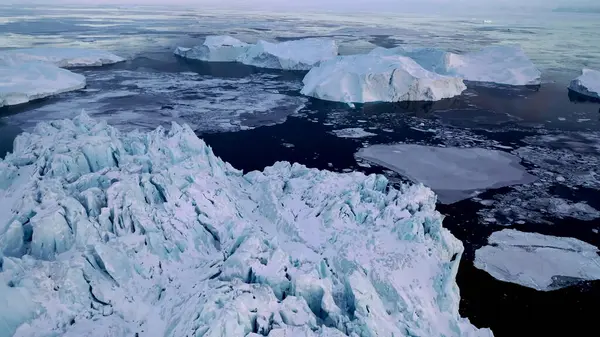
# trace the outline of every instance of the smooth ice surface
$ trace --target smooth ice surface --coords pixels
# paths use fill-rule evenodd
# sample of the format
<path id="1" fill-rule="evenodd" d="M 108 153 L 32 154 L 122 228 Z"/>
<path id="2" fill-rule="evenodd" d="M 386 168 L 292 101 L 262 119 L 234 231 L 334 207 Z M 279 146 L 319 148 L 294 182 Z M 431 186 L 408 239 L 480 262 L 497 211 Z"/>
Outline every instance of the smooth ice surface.
<path id="1" fill-rule="evenodd" d="M 541 291 L 551 291 L 572 285 L 582 281 L 600 279 L 600 258 L 597 247 L 579 240 L 572 238 L 549 236 L 536 233 L 527 233 L 509 229 L 493 233 L 488 240 L 488 246 L 476 250 L 475 267 L 487 272 L 495 278 L 502 281 L 514 283 Z"/>
<path id="2" fill-rule="evenodd" d="M 376 134 L 363 130 L 365 129 L 359 128 L 344 128 L 346 129 L 333 130 L 332 133 L 341 138 L 362 138 L 369 137 L 377 135 Z"/>
<path id="3" fill-rule="evenodd" d="M 249 49 L 249 45 L 239 40 L 229 36 L 208 36 L 202 45 L 190 48 L 180 47 L 176 48 L 175 54 L 181 57 L 195 60 L 215 62 L 234 62 L 244 53 Z"/>
<path id="4" fill-rule="evenodd" d="M 571 81 L 569 88 L 570 89 L 582 95 L 598 99 L 600 99 L 600 71 L 589 69 L 582 69 L 582 75 Z"/>
<path id="5" fill-rule="evenodd" d="M 0 248 L 0 298 L 11 300 L 11 310 L 2 309 L 0 337 L 17 336 L 193 336 L 491 336 L 489 329 L 478 330 L 458 315 L 459 293 L 455 280 L 463 247 L 442 225 L 442 217 L 435 209 L 435 194 L 421 185 L 401 185 L 399 190 L 389 187 L 386 178 L 380 175 L 340 174 L 279 162 L 269 168 L 244 174 L 219 159 L 188 127 L 173 124 L 170 130 L 159 128 L 149 133 L 133 132 L 124 134 L 83 114 L 75 119 L 39 124 L 32 133 L 24 133 L 15 140 L 14 152 L 0 162 Z"/>
<path id="6" fill-rule="evenodd" d="M 239 62 L 249 65 L 264 68 L 290 70 L 309 70 L 320 62 L 334 58 L 338 55 L 338 46 L 336 41 L 330 39 L 316 38 L 308 38 L 306 39 L 294 40 L 277 43 L 273 43 L 261 40 L 254 44 L 243 54 L 238 59 Z"/>
<path id="7" fill-rule="evenodd" d="M 125 59 L 106 51 L 101 50 L 78 48 L 49 48 L 41 47 L 39 48 L 16 49 L 10 50 L 0 51 L 0 63 L 9 61 L 16 62 L 26 62 L 37 61 L 51 63 L 59 67 L 67 68 L 74 67 L 78 67 L 101 66 L 125 61 Z"/>
<path id="8" fill-rule="evenodd" d="M 35 62 L 21 63 L 4 63 L 0 59 L 0 107 L 8 105 L 16 105 L 58 94 L 70 91 L 81 89 L 86 86 L 86 80 L 84 76 L 72 72 L 49 64 Z"/>
<path id="9" fill-rule="evenodd" d="M 435 101 L 460 95 L 466 88 L 462 80 L 458 78 L 439 75 L 424 69 L 410 58 L 396 55 L 385 56 L 375 55 L 352 55 L 350 56 L 341 56 L 331 60 L 323 62 L 310 70 L 303 80 L 304 86 L 301 93 L 305 95 L 325 100 L 352 103 L 414 101 Z"/>
<path id="10" fill-rule="evenodd" d="M 487 189 L 491 189 L 518 184 L 525 184 L 534 181 L 535 177 L 527 173 L 525 169 L 519 164 L 520 158 L 504 152 L 479 148 L 447 148 L 409 144 L 398 144 L 394 145 L 375 145 L 359 150 L 356 156 L 388 168 L 412 180 L 423 184 L 435 191 L 440 202 L 450 204 L 470 197 L 476 193 Z"/>
<path id="11" fill-rule="evenodd" d="M 375 55 L 403 55 L 411 58 L 426 69 L 443 75 L 459 77 L 469 81 L 480 82 L 486 82 L 509 85 L 537 85 L 541 83 L 541 72 L 520 47 L 508 45 L 487 46 L 478 51 L 462 54 L 457 54 L 433 48 L 396 47 L 391 49 L 379 48 L 374 49 L 370 54 Z"/>

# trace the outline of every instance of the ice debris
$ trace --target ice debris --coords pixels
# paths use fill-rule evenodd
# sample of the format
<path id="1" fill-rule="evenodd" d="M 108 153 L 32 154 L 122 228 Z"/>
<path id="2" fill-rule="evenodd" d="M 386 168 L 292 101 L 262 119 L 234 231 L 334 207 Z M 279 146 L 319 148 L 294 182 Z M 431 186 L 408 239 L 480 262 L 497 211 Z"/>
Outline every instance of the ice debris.
<path id="1" fill-rule="evenodd" d="M 53 48 L 39 47 L 37 48 L 17 49 L 0 51 L 0 63 L 9 61 L 14 62 L 40 62 L 51 63 L 62 68 L 81 67 L 100 66 L 123 62 L 125 59 L 109 52 L 101 50 L 78 48 Z"/>
<path id="2" fill-rule="evenodd" d="M 392 189 L 383 175 L 339 174 L 282 162 L 258 171 L 243 174 L 215 156 L 210 148 L 187 127 L 173 123 L 170 131 L 160 127 L 149 133 L 135 132 L 124 134 L 83 114 L 74 119 L 40 123 L 32 133 L 23 133 L 16 138 L 13 153 L 0 162 L 0 296 L 12 304 L 0 307 L 0 337 L 17 336 L 201 336 L 491 336 L 491 330 L 476 328 L 458 315 L 459 293 L 455 278 L 464 246 L 442 226 L 442 217 L 435 209 L 435 194 L 421 185 L 404 185 Z"/>
<path id="3" fill-rule="evenodd" d="M 381 165 L 402 175 L 416 182 L 422 183 L 435 191 L 441 203 L 450 204 L 470 197 L 487 189 L 491 189 L 518 184 L 532 183 L 536 178 L 528 173 L 519 163 L 520 158 L 502 151 L 479 148 L 458 148 L 450 147 L 446 148 L 411 144 L 396 144 L 394 145 L 373 145 L 358 151 L 356 157 Z"/>
<path id="4" fill-rule="evenodd" d="M 305 95 L 325 100 L 356 103 L 375 102 L 423 101 L 435 101 L 460 95 L 466 88 L 462 80 L 455 77 L 442 76 L 424 69 L 410 58 L 401 56 L 355 55 L 341 56 L 331 60 L 322 62 L 310 70 L 303 80 L 304 86 L 301 93 Z"/>
<path id="5" fill-rule="evenodd" d="M 309 70 L 320 62 L 334 58 L 338 55 L 338 45 L 334 40 L 321 38 L 305 38 L 307 39 L 293 40 L 277 43 L 272 43 L 262 40 L 251 46 L 246 53 L 242 54 L 238 59 L 239 62 L 249 65 L 264 68 L 290 70 Z"/>
<path id="6" fill-rule="evenodd" d="M 333 130 L 332 133 L 341 138 L 364 138 L 374 136 L 377 134 L 366 131 L 362 128 L 346 128 L 344 129 Z"/>
<path id="7" fill-rule="evenodd" d="M 526 233 L 510 229 L 507 229 L 493 233 L 488 240 L 488 246 L 476 250 L 474 266 L 487 272 L 495 278 L 502 281 L 514 283 L 541 291 L 551 291 L 572 285 L 582 281 L 600 279 L 600 258 L 597 247 L 576 239 L 543 235 L 536 233 Z"/>
<path id="8" fill-rule="evenodd" d="M 582 69 L 582 75 L 571 81 L 569 89 L 582 95 L 595 99 L 600 99 L 600 71 L 589 69 Z"/>
<path id="9" fill-rule="evenodd" d="M 215 62 L 235 62 L 238 58 L 241 55 L 247 51 L 250 45 L 232 37 L 228 36 L 208 36 L 202 45 L 190 48 L 176 47 L 175 54 L 181 57 L 195 60 Z"/>

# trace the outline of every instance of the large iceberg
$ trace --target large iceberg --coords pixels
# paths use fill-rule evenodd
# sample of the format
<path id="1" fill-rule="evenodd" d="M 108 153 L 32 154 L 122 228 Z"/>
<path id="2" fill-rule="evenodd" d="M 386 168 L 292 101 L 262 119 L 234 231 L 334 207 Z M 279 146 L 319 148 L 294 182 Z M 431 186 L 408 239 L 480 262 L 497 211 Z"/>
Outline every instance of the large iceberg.
<path id="1" fill-rule="evenodd" d="M 8 105 L 16 105 L 58 94 L 70 91 L 82 89 L 86 86 L 86 81 L 85 77 L 67 70 L 59 68 L 51 64 L 40 63 L 36 62 L 18 63 L 3 63 L 0 59 L 0 107 Z"/>
<path id="2" fill-rule="evenodd" d="M 551 291 L 572 285 L 582 281 L 595 280 L 600 279 L 600 259 L 598 247 L 573 238 L 549 236 L 536 233 L 527 233 L 510 229 L 506 229 L 501 231 L 493 233 L 488 240 L 488 246 L 476 250 L 475 267 L 487 272 L 495 278 L 502 281 L 514 283 L 541 291 Z"/>
<path id="3" fill-rule="evenodd" d="M 458 78 L 439 75 L 424 69 L 410 58 L 401 56 L 357 55 L 341 56 L 331 60 L 323 62 L 310 70 L 303 80 L 304 86 L 301 93 L 305 95 L 325 100 L 352 103 L 414 101 L 435 101 L 460 95 L 466 88 L 462 80 Z"/>
<path id="4" fill-rule="evenodd" d="M 520 158 L 502 151 L 479 148 L 463 148 L 426 146 L 413 144 L 396 144 L 394 145 L 375 145 L 364 148 L 357 152 L 357 157 L 383 166 L 400 174 L 413 181 L 421 183 L 431 188 L 437 194 L 439 201 L 445 204 L 451 204 L 471 197 L 484 190 L 519 184 L 532 183 L 536 178 L 528 173 L 519 163 Z"/>
<path id="5" fill-rule="evenodd" d="M 125 59 L 106 51 L 101 50 L 77 48 L 48 48 L 41 47 L 37 48 L 17 49 L 0 51 L 0 63 L 5 62 L 42 62 L 51 63 L 59 67 L 66 68 L 78 67 L 101 66 L 125 61 Z"/>
<path id="6" fill-rule="evenodd" d="M 171 129 L 123 134 L 111 127 L 82 115 L 74 119 L 39 124 L 32 133 L 21 134 L 14 142 L 14 152 L 0 162 L 0 298 L 11 304 L 0 306 L 0 336 L 230 336 L 491 336 L 489 329 L 477 329 L 458 315 L 459 293 L 455 278 L 463 250 L 462 244 L 442 227 L 442 217 L 435 209 L 435 194 L 421 185 L 403 185 L 394 190 L 382 175 L 338 174 L 280 162 L 264 170 L 243 174 L 215 156 L 210 148 L 186 126 L 172 125 Z"/>
<path id="7" fill-rule="evenodd" d="M 396 47 L 389 49 L 378 47 L 371 51 L 370 55 L 400 55 L 412 58 L 419 64 L 426 69 L 443 75 L 459 77 L 469 81 L 480 82 L 487 82 L 500 84 L 520 86 L 525 85 L 539 85 L 541 81 L 541 72 L 520 47 L 509 45 L 495 45 L 486 47 L 478 51 L 462 54 L 457 54 L 433 48 Z"/>
<path id="8" fill-rule="evenodd" d="M 600 100 L 600 71 L 589 69 L 582 69 L 582 75 L 571 81 L 569 89 L 584 96 Z"/>
<path id="9" fill-rule="evenodd" d="M 177 47 L 174 54 L 184 58 L 203 61 L 218 62 L 235 62 L 239 57 L 247 51 L 250 45 L 232 37 L 228 36 L 208 36 L 202 45 L 191 48 Z"/>
<path id="10" fill-rule="evenodd" d="M 305 38 L 307 39 L 294 40 L 277 43 L 271 43 L 262 40 L 253 45 L 243 54 L 238 59 L 239 62 L 249 65 L 264 68 L 290 70 L 309 70 L 320 62 L 334 58 L 338 55 L 338 46 L 335 40 L 320 38 Z"/>

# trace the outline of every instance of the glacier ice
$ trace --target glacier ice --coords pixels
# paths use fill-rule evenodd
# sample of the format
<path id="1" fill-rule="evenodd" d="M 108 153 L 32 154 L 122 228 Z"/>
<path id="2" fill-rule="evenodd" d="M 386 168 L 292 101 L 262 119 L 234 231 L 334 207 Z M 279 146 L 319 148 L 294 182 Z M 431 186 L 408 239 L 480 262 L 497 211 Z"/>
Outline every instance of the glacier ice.
<path id="1" fill-rule="evenodd" d="M 491 45 L 478 51 L 461 54 L 456 54 L 439 49 L 431 48 L 397 47 L 389 49 L 378 47 L 371 51 L 370 55 L 400 55 L 409 57 L 413 59 L 424 68 L 442 75 L 459 77 L 469 81 L 493 83 L 518 86 L 527 85 L 539 85 L 541 81 L 541 72 L 519 46 L 509 45 Z"/>
<path id="2" fill-rule="evenodd" d="M 51 63 L 62 68 L 83 67 L 108 65 L 125 61 L 125 59 L 106 51 L 101 50 L 78 48 L 51 48 L 40 47 L 36 48 L 18 49 L 0 51 L 0 63 L 7 62 L 42 62 Z"/>
<path id="3" fill-rule="evenodd" d="M 0 59 L 0 107 L 8 105 L 15 105 L 24 103 L 34 100 L 70 91 L 81 89 L 86 86 L 86 81 L 85 77 L 67 70 L 59 68 L 51 64 L 40 63 L 36 62 L 14 63 L 4 63 Z"/>
<path id="4" fill-rule="evenodd" d="M 571 81 L 569 89 L 582 95 L 596 99 L 600 99 L 600 71 L 589 69 L 582 69 L 582 75 Z"/>
<path id="5" fill-rule="evenodd" d="M 236 61 L 238 57 L 247 51 L 250 45 L 232 37 L 228 36 L 207 36 L 203 44 L 191 48 L 177 47 L 174 53 L 181 57 L 195 60 L 215 62 L 232 62 Z"/>
<path id="6" fill-rule="evenodd" d="M 303 80 L 304 86 L 301 93 L 305 95 L 325 100 L 352 103 L 379 102 L 417 101 L 435 101 L 460 95 L 466 88 L 462 80 L 458 78 L 439 75 L 424 69 L 410 58 L 396 55 L 385 56 L 375 55 L 352 55 L 348 56 L 341 56 L 334 59 L 322 62 L 310 70 Z"/>
<path id="7" fill-rule="evenodd" d="M 245 64 L 262 68 L 290 70 L 309 70 L 320 62 L 334 58 L 338 55 L 338 46 L 335 40 L 320 38 L 305 38 L 307 39 L 293 40 L 277 43 L 272 43 L 261 40 L 254 44 L 244 53 L 239 56 L 238 61 Z"/>
<path id="8" fill-rule="evenodd" d="M 558 237 L 539 234 L 522 232 L 509 229 L 493 233 L 488 240 L 488 245 L 476 250 L 475 267 L 485 271 L 498 280 L 514 283 L 541 291 L 551 291 L 572 285 L 582 281 L 600 279 L 600 258 L 598 248 L 592 245 L 574 238 Z"/>
<path id="9" fill-rule="evenodd" d="M 519 164 L 520 158 L 502 151 L 479 148 L 470 148 L 438 147 L 409 144 L 396 144 L 394 145 L 373 145 L 362 149 L 357 152 L 356 157 L 381 165 L 410 179 L 430 187 L 437 195 L 440 202 L 447 204 L 451 204 L 470 197 L 484 190 L 519 184 L 532 183 L 536 178 L 530 174 Z"/>
<path id="10" fill-rule="evenodd" d="M 421 185 L 403 185 L 392 189 L 384 176 L 357 173 L 339 174 L 283 162 L 244 174 L 216 157 L 210 148 L 187 127 L 173 123 L 170 130 L 160 127 L 153 131 L 124 133 L 82 114 L 74 119 L 41 123 L 31 132 L 17 136 L 13 152 L 0 162 L 0 298 L 12 304 L 0 306 L 0 337 L 17 336 L 267 336 L 491 336 L 489 329 L 477 329 L 458 315 L 459 293 L 455 278 L 464 247 L 442 225 L 442 217 L 435 209 L 435 194 Z"/>

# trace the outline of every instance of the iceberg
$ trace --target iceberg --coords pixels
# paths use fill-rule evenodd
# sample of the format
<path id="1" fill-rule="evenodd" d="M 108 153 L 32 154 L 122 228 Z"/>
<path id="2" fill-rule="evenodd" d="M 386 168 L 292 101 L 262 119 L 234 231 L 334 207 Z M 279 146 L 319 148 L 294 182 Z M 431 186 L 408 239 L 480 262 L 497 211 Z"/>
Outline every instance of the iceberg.
<path id="1" fill-rule="evenodd" d="M 517 86 L 530 85 L 539 85 L 541 81 L 541 72 L 520 47 L 509 45 L 495 45 L 486 47 L 478 51 L 462 54 L 457 54 L 433 48 L 422 48 L 400 47 L 388 49 L 378 47 L 371 51 L 370 55 L 400 55 L 412 58 L 424 68 L 442 75 L 460 77 L 467 81 L 492 83 Z"/>
<path id="2" fill-rule="evenodd" d="M 338 46 L 336 41 L 330 39 L 316 38 L 305 38 L 307 39 L 294 40 L 278 43 L 272 43 L 260 40 L 239 57 L 238 61 L 247 65 L 263 68 L 289 70 L 309 70 L 320 62 L 335 58 L 338 54 Z"/>
<path id="3" fill-rule="evenodd" d="M 349 103 L 384 102 L 415 101 L 435 101 L 460 95 L 466 88 L 462 80 L 458 78 L 439 75 L 424 69 L 410 58 L 401 56 L 353 55 L 349 56 L 341 56 L 332 60 L 325 61 L 310 70 L 303 80 L 304 87 L 301 91 L 302 94 L 325 100 Z"/>
<path id="4" fill-rule="evenodd" d="M 86 81 L 85 77 L 67 70 L 59 68 L 51 64 L 33 62 L 4 64 L 0 60 L 0 107 L 10 105 L 16 105 L 58 94 L 70 91 L 82 89 L 86 86 Z"/>
<path id="5" fill-rule="evenodd" d="M 62 68 L 101 66 L 117 63 L 125 61 L 125 59 L 106 51 L 90 49 L 76 48 L 47 48 L 41 47 L 39 48 L 18 49 L 2 51 L 0 53 L 0 64 L 8 62 L 14 63 L 27 62 L 42 62 L 51 63 Z"/>
<path id="6" fill-rule="evenodd" d="M 570 286 L 579 282 L 600 279 L 600 258 L 598 248 L 585 242 L 572 238 L 549 236 L 536 233 L 527 233 L 509 229 L 493 233 L 488 240 L 488 246 L 478 249 L 475 254 L 475 267 L 485 271 L 498 280 L 514 283 L 541 291 L 550 291 Z"/>
<path id="7" fill-rule="evenodd" d="M 176 55 L 184 58 L 203 61 L 218 62 L 235 62 L 241 55 L 247 51 L 250 45 L 232 37 L 228 36 L 208 36 L 202 45 L 191 48 L 177 47 L 174 53 Z"/>
<path id="8" fill-rule="evenodd" d="M 571 81 L 569 89 L 577 93 L 590 98 L 600 100 L 600 71 L 589 69 L 582 69 L 582 75 Z"/>
<path id="9" fill-rule="evenodd" d="M 442 215 L 436 211 L 434 193 L 421 185 L 390 186 L 384 176 L 358 173 L 339 174 L 284 162 L 245 174 L 219 159 L 189 127 L 173 123 L 170 130 L 160 127 L 153 131 L 124 133 L 82 114 L 72 120 L 61 120 L 38 124 L 34 131 L 17 136 L 13 152 L 0 162 L 0 298 L 11 302 L 0 309 L 0 337 L 19 336 L 162 336 L 393 336 L 492 336 L 490 329 L 477 329 L 458 314 L 460 294 L 455 279 L 464 246 L 442 226 Z"/>
<path id="10" fill-rule="evenodd" d="M 484 190 L 498 188 L 518 184 L 526 184 L 537 180 L 519 164 L 520 158 L 502 151 L 479 148 L 468 148 L 438 147 L 409 144 L 396 144 L 394 145 L 375 145 L 364 148 L 357 152 L 356 157 L 366 160 L 385 167 L 398 173 L 413 181 L 421 183 L 431 188 L 437 195 L 440 202 L 446 204 L 451 204 L 471 197 Z"/>

